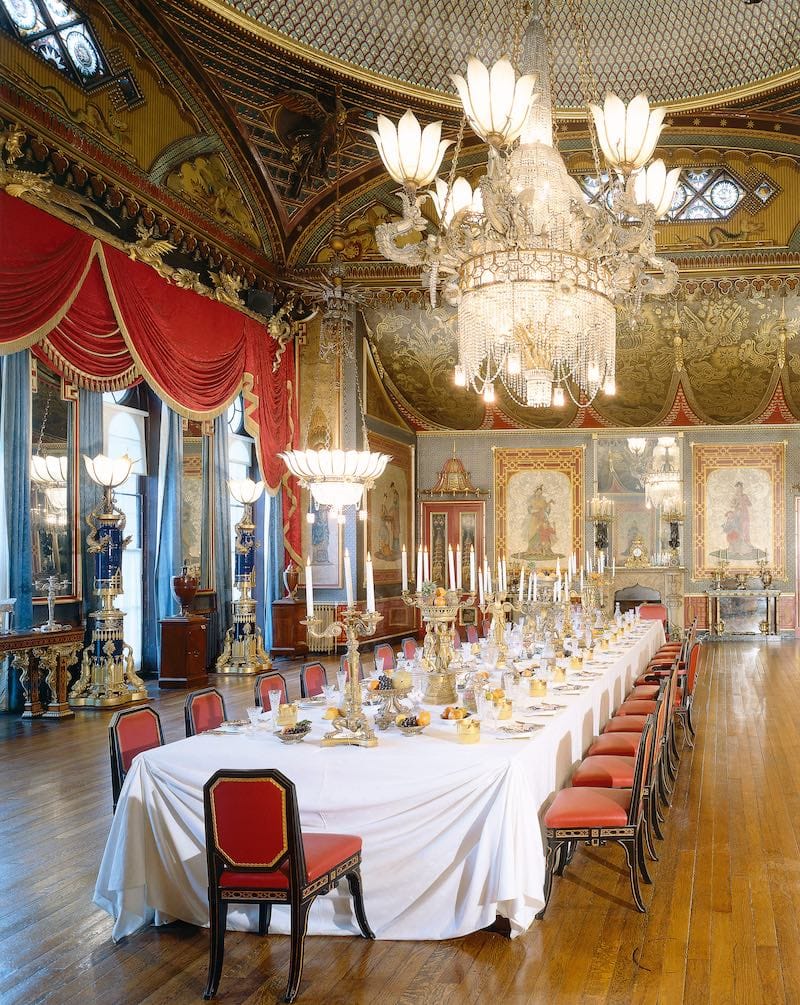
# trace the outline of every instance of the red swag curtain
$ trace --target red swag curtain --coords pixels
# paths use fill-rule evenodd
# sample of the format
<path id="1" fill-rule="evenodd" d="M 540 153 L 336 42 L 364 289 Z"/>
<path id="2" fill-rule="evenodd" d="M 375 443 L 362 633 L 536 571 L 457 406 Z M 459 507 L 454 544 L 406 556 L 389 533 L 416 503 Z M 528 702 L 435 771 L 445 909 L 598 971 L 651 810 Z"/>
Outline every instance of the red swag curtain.
<path id="1" fill-rule="evenodd" d="M 276 454 L 294 443 L 297 407 L 293 352 L 286 350 L 273 374 L 276 343 L 260 323 L 224 305 L 169 284 L 150 268 L 24 201 L 0 192 L 0 353 L 13 352 L 27 347 L 74 383 L 101 391 L 124 387 L 143 377 L 177 412 L 192 418 L 210 419 L 224 411 L 241 389 L 244 393 L 246 426 L 255 437 L 262 477 L 274 495 L 284 483 L 285 467 Z M 284 519 L 288 551 L 299 552 L 299 519 L 294 492 L 284 493 Z"/>

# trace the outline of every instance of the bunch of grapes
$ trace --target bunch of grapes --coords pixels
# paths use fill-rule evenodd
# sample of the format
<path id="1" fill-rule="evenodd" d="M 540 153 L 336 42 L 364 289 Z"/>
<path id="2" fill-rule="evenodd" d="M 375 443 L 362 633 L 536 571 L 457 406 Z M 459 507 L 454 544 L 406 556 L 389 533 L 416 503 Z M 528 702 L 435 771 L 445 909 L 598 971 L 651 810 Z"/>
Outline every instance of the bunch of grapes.
<path id="1" fill-rule="evenodd" d="M 389 690 L 393 689 L 393 683 L 392 678 L 385 674 L 381 674 L 378 679 L 378 690 Z"/>
<path id="2" fill-rule="evenodd" d="M 403 718 L 399 721 L 398 725 L 404 727 L 414 727 L 419 725 L 419 723 L 416 715 L 410 715 Z"/>
<path id="3" fill-rule="evenodd" d="M 311 726 L 311 720 L 300 720 L 296 725 L 284 728 L 284 735 L 297 735 L 304 734 L 310 730 Z"/>

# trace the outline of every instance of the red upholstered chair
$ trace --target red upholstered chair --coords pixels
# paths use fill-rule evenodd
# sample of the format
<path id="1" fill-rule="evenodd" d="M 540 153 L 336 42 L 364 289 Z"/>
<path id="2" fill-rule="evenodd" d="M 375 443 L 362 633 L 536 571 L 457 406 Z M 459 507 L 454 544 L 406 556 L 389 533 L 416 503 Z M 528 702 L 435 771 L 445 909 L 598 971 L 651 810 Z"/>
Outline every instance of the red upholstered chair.
<path id="1" fill-rule="evenodd" d="M 467 642 L 472 645 L 478 643 L 479 639 L 478 631 L 476 625 L 468 625 L 467 628 Z"/>
<path id="2" fill-rule="evenodd" d="M 651 603 L 645 603 L 640 605 L 639 609 L 639 617 L 643 620 L 661 620 L 666 632 L 667 628 L 668 612 L 665 604 Z"/>
<path id="3" fill-rule="evenodd" d="M 462 640 L 461 635 L 457 627 L 454 626 L 452 640 L 453 638 L 453 646 L 455 650 L 459 650 L 462 645 Z"/>
<path id="4" fill-rule="evenodd" d="M 186 697 L 184 710 L 185 718 L 186 736 L 190 737 L 217 727 L 227 718 L 224 700 L 220 692 L 214 688 L 206 688 L 190 694 Z"/>
<path id="5" fill-rule="evenodd" d="M 328 679 L 325 667 L 319 662 L 312 662 L 302 666 L 300 673 L 300 689 L 302 698 L 311 698 L 323 694 L 323 687 L 328 685 Z"/>
<path id="6" fill-rule="evenodd" d="M 614 842 L 622 845 L 626 855 L 634 903 L 639 911 L 645 912 L 646 908 L 640 892 L 639 874 L 649 882 L 644 850 L 645 804 L 645 788 L 650 778 L 655 733 L 653 717 L 648 717 L 643 729 L 635 763 L 632 787 L 627 789 L 587 786 L 567 788 L 559 791 L 545 815 L 547 848 L 544 904 L 536 918 L 543 919 L 551 894 L 553 873 L 560 875 L 571 860 L 579 842 L 596 845 Z"/>
<path id="7" fill-rule="evenodd" d="M 416 639 L 412 637 L 406 637 L 401 642 L 401 652 L 405 659 L 410 660 L 415 659 L 418 647 Z"/>
<path id="8" fill-rule="evenodd" d="M 270 690 L 281 690 L 281 703 L 288 703 L 288 690 L 286 681 L 283 675 L 277 671 L 270 671 L 261 674 L 256 677 L 254 685 L 255 704 L 270 712 L 269 693 Z"/>
<path id="9" fill-rule="evenodd" d="M 124 780 L 130 768 L 133 759 L 137 754 L 164 744 L 163 731 L 158 713 L 149 706 L 138 706 L 121 710 L 114 714 L 109 725 L 109 738 L 111 769 L 113 809 L 115 810 Z"/>
<path id="10" fill-rule="evenodd" d="M 377 643 L 374 648 L 374 658 L 375 670 L 379 673 L 394 670 L 396 664 L 394 652 L 391 645 L 387 643 Z"/>
<path id="11" fill-rule="evenodd" d="M 490 634 L 492 622 L 492 617 L 485 617 L 482 622 L 482 634 L 483 638 L 488 638 Z"/>
<path id="12" fill-rule="evenodd" d="M 309 910 L 317 896 L 327 894 L 343 876 L 347 879 L 359 928 L 365 938 L 374 939 L 364 908 L 360 870 L 362 845 L 361 837 L 338 834 L 302 834 L 294 784 L 278 770 L 219 770 L 204 784 L 204 798 L 210 925 L 210 949 L 208 979 L 203 998 L 210 999 L 216 995 L 222 971 L 228 904 L 257 904 L 259 908 L 259 934 L 268 934 L 272 903 L 291 905 L 291 945 L 289 978 L 284 1001 L 295 1001 L 302 976 L 305 937 Z"/>
<path id="13" fill-rule="evenodd" d="M 694 739 L 696 732 L 692 716 L 693 699 L 697 678 L 701 648 L 699 643 L 695 643 L 689 655 L 686 672 L 680 676 L 678 688 L 678 702 L 675 708 L 675 717 L 680 723 L 683 729 L 685 741 L 691 749 L 694 745 Z"/>

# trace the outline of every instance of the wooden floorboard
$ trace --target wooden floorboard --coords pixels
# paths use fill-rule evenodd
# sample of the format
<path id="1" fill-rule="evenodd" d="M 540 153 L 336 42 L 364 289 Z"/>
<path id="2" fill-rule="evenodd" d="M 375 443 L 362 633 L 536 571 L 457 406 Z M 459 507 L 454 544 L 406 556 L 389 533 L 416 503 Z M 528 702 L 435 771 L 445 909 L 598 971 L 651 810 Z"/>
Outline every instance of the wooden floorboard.
<path id="1" fill-rule="evenodd" d="M 559 1003 L 606 1005 L 697 1003 L 800 1003 L 800 718 L 796 712 L 800 641 L 778 645 L 732 644 L 704 646 L 696 703 L 697 740 L 694 750 L 685 749 L 651 887 L 645 887 L 648 914 L 633 911 L 623 856 L 619 848 L 581 849 L 562 878 L 556 878 L 547 918 L 513 941 L 491 931 L 441 943 L 368 942 L 355 938 L 309 938 L 300 1002 L 333 1005 L 449 1005 Z M 199 1002 L 206 975 L 208 932 L 182 923 L 148 929 L 116 945 L 110 940 L 111 920 L 90 902 L 97 869 L 112 817 L 106 731 L 110 714 L 86 712 L 69 722 L 26 722 L 0 715 L 0 1004 L 165 1005 Z M 282 998 L 288 967 L 288 938 L 231 932 L 226 938 L 226 959 L 218 1001 L 227 1005 L 270 1005 Z M 183 736 L 183 692 L 154 694 L 168 741 Z M 233 715 L 242 715 L 252 696 L 251 680 L 215 678 Z M 297 663 L 285 668 L 292 696 L 298 694 Z"/>

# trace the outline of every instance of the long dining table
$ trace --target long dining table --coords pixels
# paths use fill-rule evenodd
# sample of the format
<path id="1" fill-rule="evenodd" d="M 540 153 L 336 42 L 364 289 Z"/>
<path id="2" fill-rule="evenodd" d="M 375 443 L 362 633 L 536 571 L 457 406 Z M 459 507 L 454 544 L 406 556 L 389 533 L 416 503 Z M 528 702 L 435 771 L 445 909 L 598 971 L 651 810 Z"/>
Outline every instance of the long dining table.
<path id="1" fill-rule="evenodd" d="M 478 744 L 458 743 L 455 723 L 442 720 L 434 707 L 432 724 L 420 735 L 404 736 L 395 727 L 380 733 L 377 748 L 321 747 L 320 740 L 326 728 L 321 709 L 302 713 L 314 723 L 304 743 L 286 745 L 268 730 L 259 729 L 233 734 L 202 734 L 141 753 L 135 758 L 124 784 L 100 866 L 93 900 L 114 917 L 113 936 L 117 940 L 148 924 L 163 924 L 177 919 L 203 926 L 208 924 L 207 876 L 202 785 L 219 769 L 279 769 L 296 783 L 303 830 L 361 835 L 363 842 L 362 872 L 367 916 L 379 940 L 438 940 L 464 935 L 489 926 L 500 916 L 508 920 L 512 937 L 528 929 L 542 904 L 545 867 L 542 816 L 555 792 L 570 780 L 571 771 L 664 639 L 661 622 L 639 622 L 574 679 L 574 693 L 550 690 L 549 699 L 560 708 L 529 715 L 541 728 L 521 738 L 485 729 Z M 310 934 L 358 934 L 346 883 L 337 890 L 313 904 L 309 926 Z M 257 907 L 230 909 L 227 926 L 235 931 L 257 929 Z M 271 931 L 289 932 L 289 908 L 274 907 Z"/>

